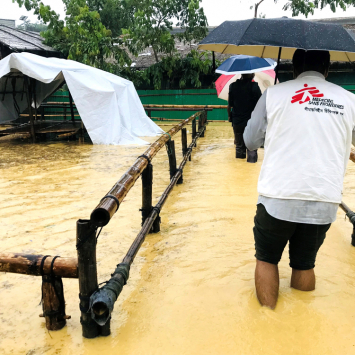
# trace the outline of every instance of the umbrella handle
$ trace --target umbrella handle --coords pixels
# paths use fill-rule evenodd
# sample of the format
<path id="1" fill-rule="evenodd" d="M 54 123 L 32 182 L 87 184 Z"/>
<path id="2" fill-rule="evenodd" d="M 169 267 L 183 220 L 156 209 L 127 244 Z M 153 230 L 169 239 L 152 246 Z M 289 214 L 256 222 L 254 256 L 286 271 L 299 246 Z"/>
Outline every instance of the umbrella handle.
<path id="1" fill-rule="evenodd" d="M 276 85 L 278 77 L 278 73 L 280 61 L 282 49 L 282 47 L 279 47 L 278 57 L 276 70 L 275 71 L 275 78 L 274 85 Z"/>

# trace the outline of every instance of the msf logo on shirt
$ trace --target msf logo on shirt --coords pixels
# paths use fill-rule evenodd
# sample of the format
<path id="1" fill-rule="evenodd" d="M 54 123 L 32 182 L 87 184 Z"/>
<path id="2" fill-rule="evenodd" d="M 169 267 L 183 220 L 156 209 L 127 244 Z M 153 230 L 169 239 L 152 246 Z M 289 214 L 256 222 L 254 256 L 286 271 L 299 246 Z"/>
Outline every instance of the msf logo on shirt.
<path id="1" fill-rule="evenodd" d="M 303 89 L 296 91 L 296 95 L 292 97 L 291 103 L 294 103 L 299 102 L 299 104 L 302 104 L 309 101 L 314 97 L 323 97 L 324 95 L 315 87 L 308 87 L 308 84 L 304 84 L 304 89 Z"/>

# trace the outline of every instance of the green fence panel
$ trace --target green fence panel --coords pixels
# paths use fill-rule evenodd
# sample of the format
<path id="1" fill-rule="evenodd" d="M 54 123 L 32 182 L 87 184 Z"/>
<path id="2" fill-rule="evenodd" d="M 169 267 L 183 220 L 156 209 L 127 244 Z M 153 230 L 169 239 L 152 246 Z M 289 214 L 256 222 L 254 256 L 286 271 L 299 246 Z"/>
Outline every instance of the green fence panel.
<path id="1" fill-rule="evenodd" d="M 141 100 L 142 104 L 173 105 L 227 105 L 227 101 L 218 98 L 215 89 L 187 89 L 183 90 L 139 90 L 137 91 Z M 350 92 L 355 93 L 355 73 L 343 72 L 330 72 L 327 80 L 341 86 Z M 173 119 L 185 119 L 197 111 L 152 111 L 152 119 L 160 118 Z M 216 121 L 228 120 L 227 111 L 224 107 L 223 109 L 214 109 L 208 112 L 208 119 Z M 68 91 L 56 91 L 53 95 L 46 99 L 46 102 L 69 102 Z M 292 79 L 292 73 L 280 73 L 279 78 L 281 83 Z M 64 109 L 46 109 L 46 114 L 57 114 L 62 113 L 64 116 Z M 70 119 L 70 110 L 67 108 L 67 119 Z M 49 117 L 52 119 L 63 119 L 60 117 Z M 74 114 L 77 114 L 76 109 Z"/>
<path id="2" fill-rule="evenodd" d="M 218 98 L 215 89 L 187 89 L 185 90 L 138 90 L 138 93 L 143 104 L 176 105 L 227 105 L 227 101 Z M 197 111 L 152 111 L 152 118 L 159 118 L 161 117 L 169 119 L 185 119 Z M 226 108 L 222 109 L 214 109 L 208 112 L 208 120 L 228 120 Z"/>

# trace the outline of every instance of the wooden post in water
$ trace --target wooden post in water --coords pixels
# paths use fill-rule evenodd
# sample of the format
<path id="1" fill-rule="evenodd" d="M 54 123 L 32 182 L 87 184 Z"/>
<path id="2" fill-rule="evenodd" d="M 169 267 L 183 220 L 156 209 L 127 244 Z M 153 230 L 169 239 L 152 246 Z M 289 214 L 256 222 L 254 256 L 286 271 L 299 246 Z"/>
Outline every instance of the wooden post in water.
<path id="1" fill-rule="evenodd" d="M 66 324 L 66 319 L 70 319 L 70 316 L 66 316 L 65 311 L 65 305 L 64 292 L 63 285 L 61 277 L 56 276 L 52 273 L 51 275 L 46 275 L 42 276 L 42 304 L 43 314 L 40 315 L 41 317 L 45 317 L 46 325 L 47 330 L 59 330 L 63 328 Z"/>
<path id="2" fill-rule="evenodd" d="M 184 157 L 187 153 L 187 132 L 186 128 L 183 128 L 181 131 L 182 149 L 182 153 Z M 181 175 L 177 181 L 177 184 L 182 184 L 183 182 L 183 175 L 181 172 Z"/>
<path id="3" fill-rule="evenodd" d="M 196 120 L 195 118 L 192 122 L 192 140 L 194 140 L 196 136 Z M 197 146 L 196 142 L 195 144 L 195 148 Z"/>
<path id="4" fill-rule="evenodd" d="M 76 239 L 77 243 L 78 264 L 80 309 L 81 313 L 82 335 L 86 338 L 94 338 L 100 335 L 100 326 L 91 318 L 91 314 L 89 312 L 90 296 L 98 289 L 96 259 L 96 227 L 88 220 L 77 220 L 77 235 Z"/>
<path id="5" fill-rule="evenodd" d="M 142 214 L 142 226 L 149 215 L 151 211 L 152 207 L 152 195 L 153 173 L 153 167 L 151 163 L 149 163 L 142 173 L 142 206 L 141 210 Z"/>
<path id="6" fill-rule="evenodd" d="M 205 117 L 206 111 L 202 111 L 204 112 L 200 115 L 199 122 L 199 130 L 202 129 L 202 131 L 200 137 L 204 137 L 204 133 Z"/>
<path id="7" fill-rule="evenodd" d="M 32 143 L 35 143 L 36 141 L 34 124 L 34 120 L 33 115 L 31 103 L 32 103 L 32 97 L 31 86 L 29 78 L 26 76 L 24 76 L 24 79 L 27 96 L 28 106 L 30 121 L 30 132 L 32 140 Z"/>
<path id="8" fill-rule="evenodd" d="M 175 145 L 173 140 L 169 139 L 166 144 L 168 154 L 169 162 L 170 178 L 172 179 L 176 172 L 176 160 Z"/>
<path id="9" fill-rule="evenodd" d="M 73 99 L 71 94 L 69 90 L 69 99 L 70 107 L 71 115 L 71 119 L 74 125 L 75 125 L 75 119 L 74 112 L 73 103 Z"/>

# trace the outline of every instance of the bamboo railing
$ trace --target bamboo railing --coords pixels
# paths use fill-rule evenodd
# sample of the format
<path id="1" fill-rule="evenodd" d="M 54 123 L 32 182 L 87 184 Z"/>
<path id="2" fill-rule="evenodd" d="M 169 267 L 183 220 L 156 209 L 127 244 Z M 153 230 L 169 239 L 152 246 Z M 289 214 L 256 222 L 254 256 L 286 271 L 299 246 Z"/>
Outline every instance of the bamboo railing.
<path id="1" fill-rule="evenodd" d="M 87 338 L 94 338 L 100 335 L 106 336 L 110 334 L 110 319 L 114 304 L 122 289 L 128 280 L 130 267 L 147 234 L 160 231 L 160 212 L 168 196 L 175 185 L 183 183 L 183 169 L 188 160 L 191 160 L 191 153 L 199 137 L 203 137 L 207 122 L 207 111 L 204 110 L 193 115 L 187 119 L 182 121 L 164 134 L 149 147 L 136 161 L 101 200 L 91 214 L 90 220 L 79 220 L 77 224 L 77 242 L 81 319 L 83 336 Z M 131 246 L 122 263 L 118 265 L 111 278 L 104 287 L 98 288 L 96 261 L 96 248 L 98 237 L 103 226 L 107 225 L 132 187 L 140 176 L 142 176 L 142 229 Z M 171 182 L 161 197 L 157 205 L 153 207 L 152 201 L 153 168 L 151 161 L 158 152 L 165 144 L 167 147 Z M 175 145 L 172 137 L 181 130 L 183 158 L 179 168 L 176 165 Z M 185 126 L 192 122 L 192 142 L 187 148 L 187 134 Z M 196 119 L 198 119 L 198 131 L 196 127 Z"/>

